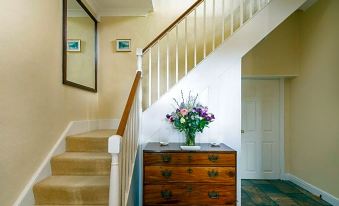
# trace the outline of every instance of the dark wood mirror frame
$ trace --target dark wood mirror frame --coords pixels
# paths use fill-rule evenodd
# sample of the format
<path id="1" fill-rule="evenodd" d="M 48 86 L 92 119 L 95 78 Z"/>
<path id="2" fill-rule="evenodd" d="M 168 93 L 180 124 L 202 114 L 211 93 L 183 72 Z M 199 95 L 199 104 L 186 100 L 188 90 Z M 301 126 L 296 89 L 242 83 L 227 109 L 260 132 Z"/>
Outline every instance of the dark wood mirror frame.
<path id="1" fill-rule="evenodd" d="M 63 66 L 63 84 L 81 89 L 93 92 L 97 92 L 97 25 L 98 21 L 96 19 L 93 15 L 81 0 L 76 0 L 79 4 L 85 11 L 90 17 L 94 22 L 95 26 L 95 61 L 95 88 L 88 87 L 77 83 L 73 82 L 67 80 L 67 0 L 63 0 L 63 52 Z"/>

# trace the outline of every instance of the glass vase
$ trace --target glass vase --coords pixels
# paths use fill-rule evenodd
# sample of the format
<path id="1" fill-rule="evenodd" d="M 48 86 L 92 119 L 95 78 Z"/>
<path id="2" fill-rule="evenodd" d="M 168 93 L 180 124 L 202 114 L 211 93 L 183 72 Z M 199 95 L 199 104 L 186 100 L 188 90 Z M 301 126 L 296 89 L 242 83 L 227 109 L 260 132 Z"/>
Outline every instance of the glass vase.
<path id="1" fill-rule="evenodd" d="M 185 132 L 186 141 L 185 144 L 187 146 L 195 146 L 195 133 L 189 132 Z"/>

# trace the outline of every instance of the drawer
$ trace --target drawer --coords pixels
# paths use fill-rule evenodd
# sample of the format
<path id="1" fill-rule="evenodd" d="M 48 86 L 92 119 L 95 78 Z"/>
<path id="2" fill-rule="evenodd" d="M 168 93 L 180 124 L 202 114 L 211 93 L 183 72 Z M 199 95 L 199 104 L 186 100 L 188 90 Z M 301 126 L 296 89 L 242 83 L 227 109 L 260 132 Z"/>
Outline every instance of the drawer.
<path id="1" fill-rule="evenodd" d="M 173 184 L 169 185 L 144 185 L 144 205 L 235 205 L 236 201 L 236 190 L 235 186 L 217 185 L 195 184 Z"/>
<path id="2" fill-rule="evenodd" d="M 236 164 L 236 154 L 234 153 L 144 153 L 144 164 L 147 165 L 203 165 L 207 165 L 228 166 L 235 166 Z"/>
<path id="3" fill-rule="evenodd" d="M 144 183 L 149 184 L 157 182 L 217 182 L 229 185 L 235 185 L 236 179 L 236 171 L 234 167 L 196 167 L 182 166 L 178 167 L 170 166 L 144 166 Z"/>

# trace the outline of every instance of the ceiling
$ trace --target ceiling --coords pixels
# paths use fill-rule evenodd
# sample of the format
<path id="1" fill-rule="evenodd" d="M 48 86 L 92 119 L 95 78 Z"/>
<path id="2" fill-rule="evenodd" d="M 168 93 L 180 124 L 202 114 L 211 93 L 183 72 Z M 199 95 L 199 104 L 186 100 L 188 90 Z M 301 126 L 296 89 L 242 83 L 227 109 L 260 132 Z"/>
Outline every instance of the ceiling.
<path id="1" fill-rule="evenodd" d="M 67 17 L 89 17 L 89 16 L 76 0 L 68 0 L 67 3 Z"/>
<path id="2" fill-rule="evenodd" d="M 104 16 L 143 16 L 153 11 L 153 5 L 152 0 L 82 0 L 87 2 L 90 7 L 96 12 L 97 16 L 101 17 Z"/>

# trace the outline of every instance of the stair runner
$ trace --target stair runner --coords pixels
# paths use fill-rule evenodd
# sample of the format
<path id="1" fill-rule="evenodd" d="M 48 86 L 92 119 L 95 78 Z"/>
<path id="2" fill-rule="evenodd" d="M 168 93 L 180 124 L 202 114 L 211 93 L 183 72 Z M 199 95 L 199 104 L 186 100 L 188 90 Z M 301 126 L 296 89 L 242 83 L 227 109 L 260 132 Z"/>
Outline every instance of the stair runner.
<path id="1" fill-rule="evenodd" d="M 46 206 L 49 205 L 58 206 L 65 205 L 108 205 L 109 193 L 109 181 L 111 157 L 107 150 L 108 146 L 108 138 L 117 131 L 111 130 L 98 130 L 90 132 L 76 135 L 67 136 L 66 141 L 66 152 L 56 156 L 51 159 L 51 167 L 52 175 L 35 184 L 33 190 L 36 205 Z"/>

